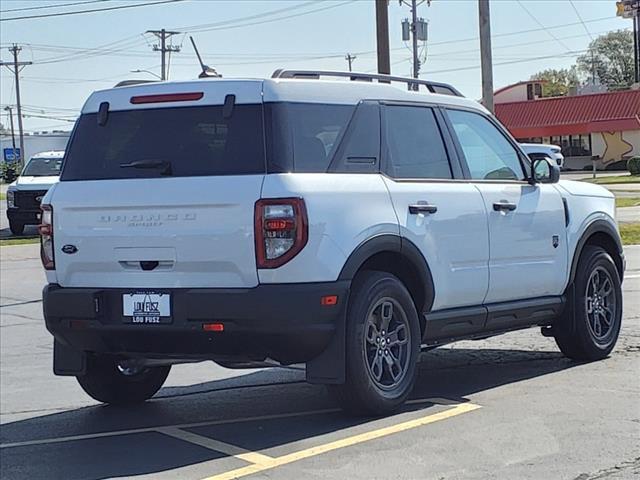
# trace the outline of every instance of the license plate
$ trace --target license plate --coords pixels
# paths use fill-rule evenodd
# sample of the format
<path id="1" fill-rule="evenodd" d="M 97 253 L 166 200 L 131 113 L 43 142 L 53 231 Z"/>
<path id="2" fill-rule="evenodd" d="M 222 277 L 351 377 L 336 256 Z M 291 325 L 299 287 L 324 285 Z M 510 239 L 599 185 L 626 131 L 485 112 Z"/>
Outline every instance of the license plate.
<path id="1" fill-rule="evenodd" d="M 171 322 L 171 305 L 169 293 L 149 292 L 135 292 L 123 294 L 123 315 L 125 323 L 144 324 L 158 324 Z"/>

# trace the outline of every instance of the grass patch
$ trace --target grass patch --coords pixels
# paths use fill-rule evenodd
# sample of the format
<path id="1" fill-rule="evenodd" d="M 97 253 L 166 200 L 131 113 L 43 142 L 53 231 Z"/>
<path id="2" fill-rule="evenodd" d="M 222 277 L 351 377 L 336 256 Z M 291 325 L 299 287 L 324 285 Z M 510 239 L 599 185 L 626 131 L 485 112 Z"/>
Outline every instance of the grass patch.
<path id="1" fill-rule="evenodd" d="M 6 200 L 6 194 L 1 192 L 0 193 L 0 200 Z"/>
<path id="2" fill-rule="evenodd" d="M 635 175 L 625 174 L 627 175 L 622 175 L 601 177 L 584 179 L 584 181 L 591 183 L 602 184 L 615 184 L 636 183 L 640 183 L 640 175 Z"/>
<path id="3" fill-rule="evenodd" d="M 619 208 L 629 207 L 640 206 L 640 197 L 617 197 L 616 200 L 616 207 Z"/>
<path id="4" fill-rule="evenodd" d="M 40 240 L 38 236 L 31 237 L 24 237 L 14 238 L 0 239 L 0 246 L 6 246 L 19 245 L 39 243 Z"/>
<path id="5" fill-rule="evenodd" d="M 619 224 L 619 228 L 622 239 L 624 245 L 635 245 L 640 244 L 640 222 L 636 223 L 623 223 Z"/>

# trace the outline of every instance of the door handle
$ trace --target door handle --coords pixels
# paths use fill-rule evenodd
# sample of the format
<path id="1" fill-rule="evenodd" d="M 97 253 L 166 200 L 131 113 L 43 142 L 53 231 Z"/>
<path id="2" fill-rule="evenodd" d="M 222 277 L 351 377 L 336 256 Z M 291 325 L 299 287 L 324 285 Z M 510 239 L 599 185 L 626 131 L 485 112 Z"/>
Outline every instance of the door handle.
<path id="1" fill-rule="evenodd" d="M 512 211 L 516 210 L 517 206 L 515 203 L 512 203 L 504 201 L 499 201 L 501 202 L 495 202 L 493 203 L 493 207 L 494 211 Z"/>
<path id="2" fill-rule="evenodd" d="M 417 214 L 422 213 L 433 214 L 437 212 L 437 206 L 426 203 L 419 203 L 417 204 L 409 205 L 408 209 L 410 214 Z"/>

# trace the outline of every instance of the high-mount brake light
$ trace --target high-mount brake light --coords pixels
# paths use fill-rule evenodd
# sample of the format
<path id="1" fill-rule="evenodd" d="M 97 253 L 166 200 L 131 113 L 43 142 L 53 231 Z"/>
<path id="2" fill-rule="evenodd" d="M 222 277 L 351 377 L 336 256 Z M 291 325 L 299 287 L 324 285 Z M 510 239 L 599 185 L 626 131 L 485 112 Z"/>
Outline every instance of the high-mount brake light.
<path id="1" fill-rule="evenodd" d="M 159 94 L 135 96 L 131 97 L 130 102 L 132 104 L 163 103 L 170 102 L 197 101 L 204 97 L 204 92 L 189 92 L 187 93 Z"/>
<path id="2" fill-rule="evenodd" d="M 55 270 L 54 245 L 53 216 L 53 210 L 51 205 L 43 204 L 41 206 L 42 215 L 41 213 L 41 223 L 38 227 L 39 233 L 41 237 L 41 260 L 43 265 L 46 270 Z"/>
<path id="3" fill-rule="evenodd" d="M 297 255 L 306 245 L 308 238 L 308 224 L 306 208 L 303 198 L 279 198 L 277 199 L 262 199 L 257 201 L 255 205 L 254 226 L 257 268 L 266 269 L 280 267 Z"/>

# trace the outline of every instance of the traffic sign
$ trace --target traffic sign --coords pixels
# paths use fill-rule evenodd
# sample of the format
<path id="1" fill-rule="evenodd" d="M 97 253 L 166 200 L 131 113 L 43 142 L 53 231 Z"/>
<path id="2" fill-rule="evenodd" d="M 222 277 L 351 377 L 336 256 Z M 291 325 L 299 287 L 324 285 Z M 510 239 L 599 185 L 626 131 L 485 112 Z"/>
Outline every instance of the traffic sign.
<path id="1" fill-rule="evenodd" d="M 14 153 L 14 148 L 4 148 L 3 151 L 3 155 L 4 161 L 8 162 L 12 162 L 17 160 L 21 157 L 20 148 L 16 148 Z"/>

